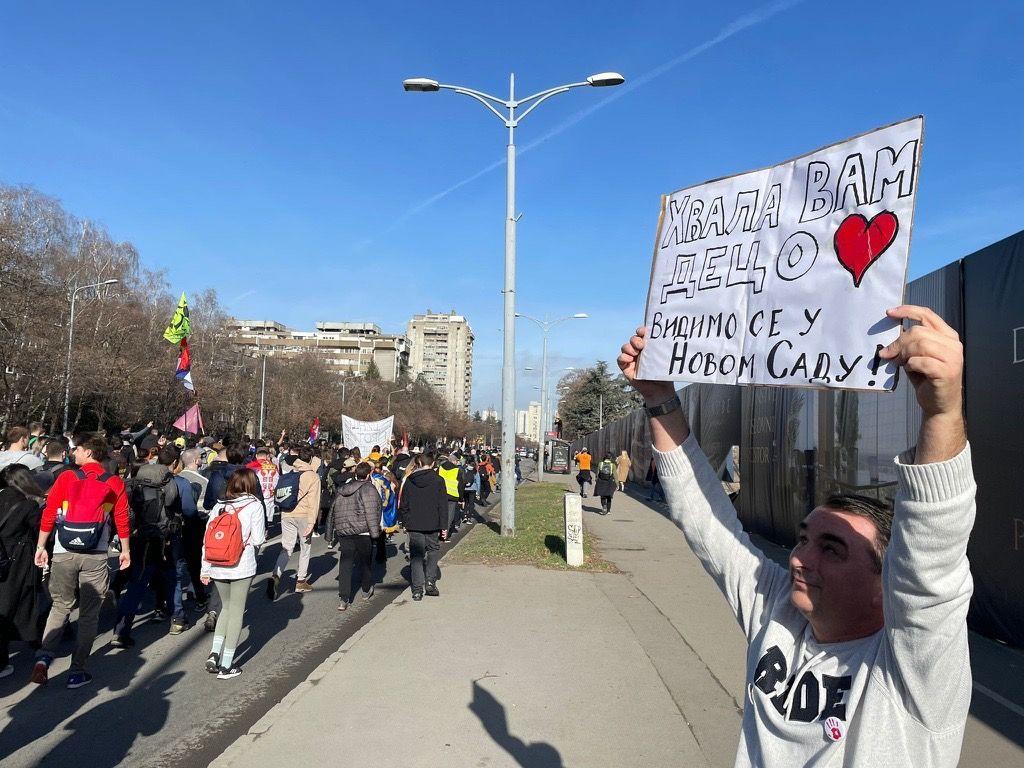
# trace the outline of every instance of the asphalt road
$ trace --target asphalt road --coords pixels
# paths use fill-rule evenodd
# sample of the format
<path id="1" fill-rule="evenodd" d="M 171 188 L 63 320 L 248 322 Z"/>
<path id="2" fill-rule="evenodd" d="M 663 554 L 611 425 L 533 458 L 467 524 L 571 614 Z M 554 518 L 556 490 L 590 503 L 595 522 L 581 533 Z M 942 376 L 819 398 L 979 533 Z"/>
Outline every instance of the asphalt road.
<path id="1" fill-rule="evenodd" d="M 113 611 L 106 608 L 89 666 L 95 682 L 73 692 L 65 689 L 71 642 L 64 642 L 47 686 L 35 686 L 28 681 L 32 664 L 30 652 L 20 643 L 14 649 L 15 674 L 0 681 L 0 758 L 4 767 L 85 765 L 95 768 L 118 766 L 175 767 L 206 766 L 378 612 L 407 588 L 408 563 L 395 545 L 406 541 L 400 532 L 393 539 L 386 568 L 379 566 L 375 595 L 365 603 L 360 597 L 345 613 L 338 613 L 337 557 L 321 539 L 314 539 L 311 563 L 312 592 L 301 595 L 293 592 L 297 553 L 292 556 L 278 601 L 271 603 L 265 595 L 265 580 L 278 551 L 279 534 L 261 549 L 258 574 L 248 600 L 238 659 L 244 671 L 240 677 L 221 682 L 203 669 L 212 637 L 199 623 L 178 636 L 168 635 L 169 623 L 142 613 L 133 635 L 138 645 L 121 650 L 110 647 Z M 396 637 L 394 646 L 380 648 L 380 664 L 401 663 L 401 641 Z M 325 713 L 324 728 L 339 713 Z"/>

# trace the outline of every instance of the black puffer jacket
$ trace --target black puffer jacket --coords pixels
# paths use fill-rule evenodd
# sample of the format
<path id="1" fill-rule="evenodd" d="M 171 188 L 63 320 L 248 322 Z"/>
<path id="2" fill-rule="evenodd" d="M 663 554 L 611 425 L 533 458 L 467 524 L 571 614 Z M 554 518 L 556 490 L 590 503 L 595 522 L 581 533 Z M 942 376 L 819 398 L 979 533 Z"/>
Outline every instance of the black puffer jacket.
<path id="1" fill-rule="evenodd" d="M 422 469 L 408 474 L 403 484 L 399 509 L 399 518 L 408 530 L 419 532 L 431 532 L 444 530 L 447 526 L 448 518 L 448 497 L 444 480 L 433 471 Z"/>
<path id="2" fill-rule="evenodd" d="M 329 541 L 336 537 L 368 533 L 375 538 L 380 536 L 380 522 L 382 507 L 381 497 L 369 479 L 361 481 L 355 480 L 339 488 L 328 517 L 326 528 L 326 534 Z"/>

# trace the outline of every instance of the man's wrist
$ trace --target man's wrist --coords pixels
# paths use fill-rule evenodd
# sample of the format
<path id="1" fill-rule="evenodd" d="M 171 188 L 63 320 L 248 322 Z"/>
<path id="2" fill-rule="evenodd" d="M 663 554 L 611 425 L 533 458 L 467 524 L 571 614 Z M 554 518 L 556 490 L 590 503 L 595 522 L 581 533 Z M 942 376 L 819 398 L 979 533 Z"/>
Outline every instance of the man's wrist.
<path id="1" fill-rule="evenodd" d="M 645 407 L 654 407 L 662 404 L 668 401 L 674 397 L 676 393 L 674 384 L 671 382 L 645 382 L 645 386 L 641 389 L 637 388 L 645 402 Z"/>

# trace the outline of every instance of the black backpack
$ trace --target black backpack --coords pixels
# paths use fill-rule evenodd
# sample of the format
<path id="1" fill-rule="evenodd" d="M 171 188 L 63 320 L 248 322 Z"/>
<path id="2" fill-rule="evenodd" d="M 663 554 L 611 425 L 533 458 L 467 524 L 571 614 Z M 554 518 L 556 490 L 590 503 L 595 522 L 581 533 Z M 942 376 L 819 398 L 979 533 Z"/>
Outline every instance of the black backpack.
<path id="1" fill-rule="evenodd" d="M 129 498 L 129 506 L 133 514 L 133 528 L 145 537 L 163 537 L 180 528 L 181 520 L 180 505 L 177 511 L 167 507 L 165 488 L 174 479 L 169 476 L 159 482 L 137 478 L 132 480 Z"/>
<path id="2" fill-rule="evenodd" d="M 606 481 L 611 481 L 614 477 L 614 464 L 606 460 L 599 465 L 598 474 L 598 479 Z"/>

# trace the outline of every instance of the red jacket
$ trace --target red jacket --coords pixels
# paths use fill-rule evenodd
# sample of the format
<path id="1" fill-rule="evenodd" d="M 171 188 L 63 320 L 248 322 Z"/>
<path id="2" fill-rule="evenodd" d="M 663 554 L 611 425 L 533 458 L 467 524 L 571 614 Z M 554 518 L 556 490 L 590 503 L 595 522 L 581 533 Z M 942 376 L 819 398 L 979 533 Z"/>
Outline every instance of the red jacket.
<path id="1" fill-rule="evenodd" d="M 66 471 L 58 475 L 48 494 L 40 525 L 40 531 L 48 535 L 54 528 L 57 514 L 62 503 L 67 499 L 69 486 L 78 480 L 74 472 Z M 124 483 L 119 476 L 113 475 L 105 481 L 110 490 L 105 502 L 112 503 L 114 523 L 117 534 L 121 539 L 126 539 L 130 536 L 129 508 Z M 84 472 L 98 477 L 106 472 L 105 468 L 97 462 L 90 462 L 78 468 Z"/>

